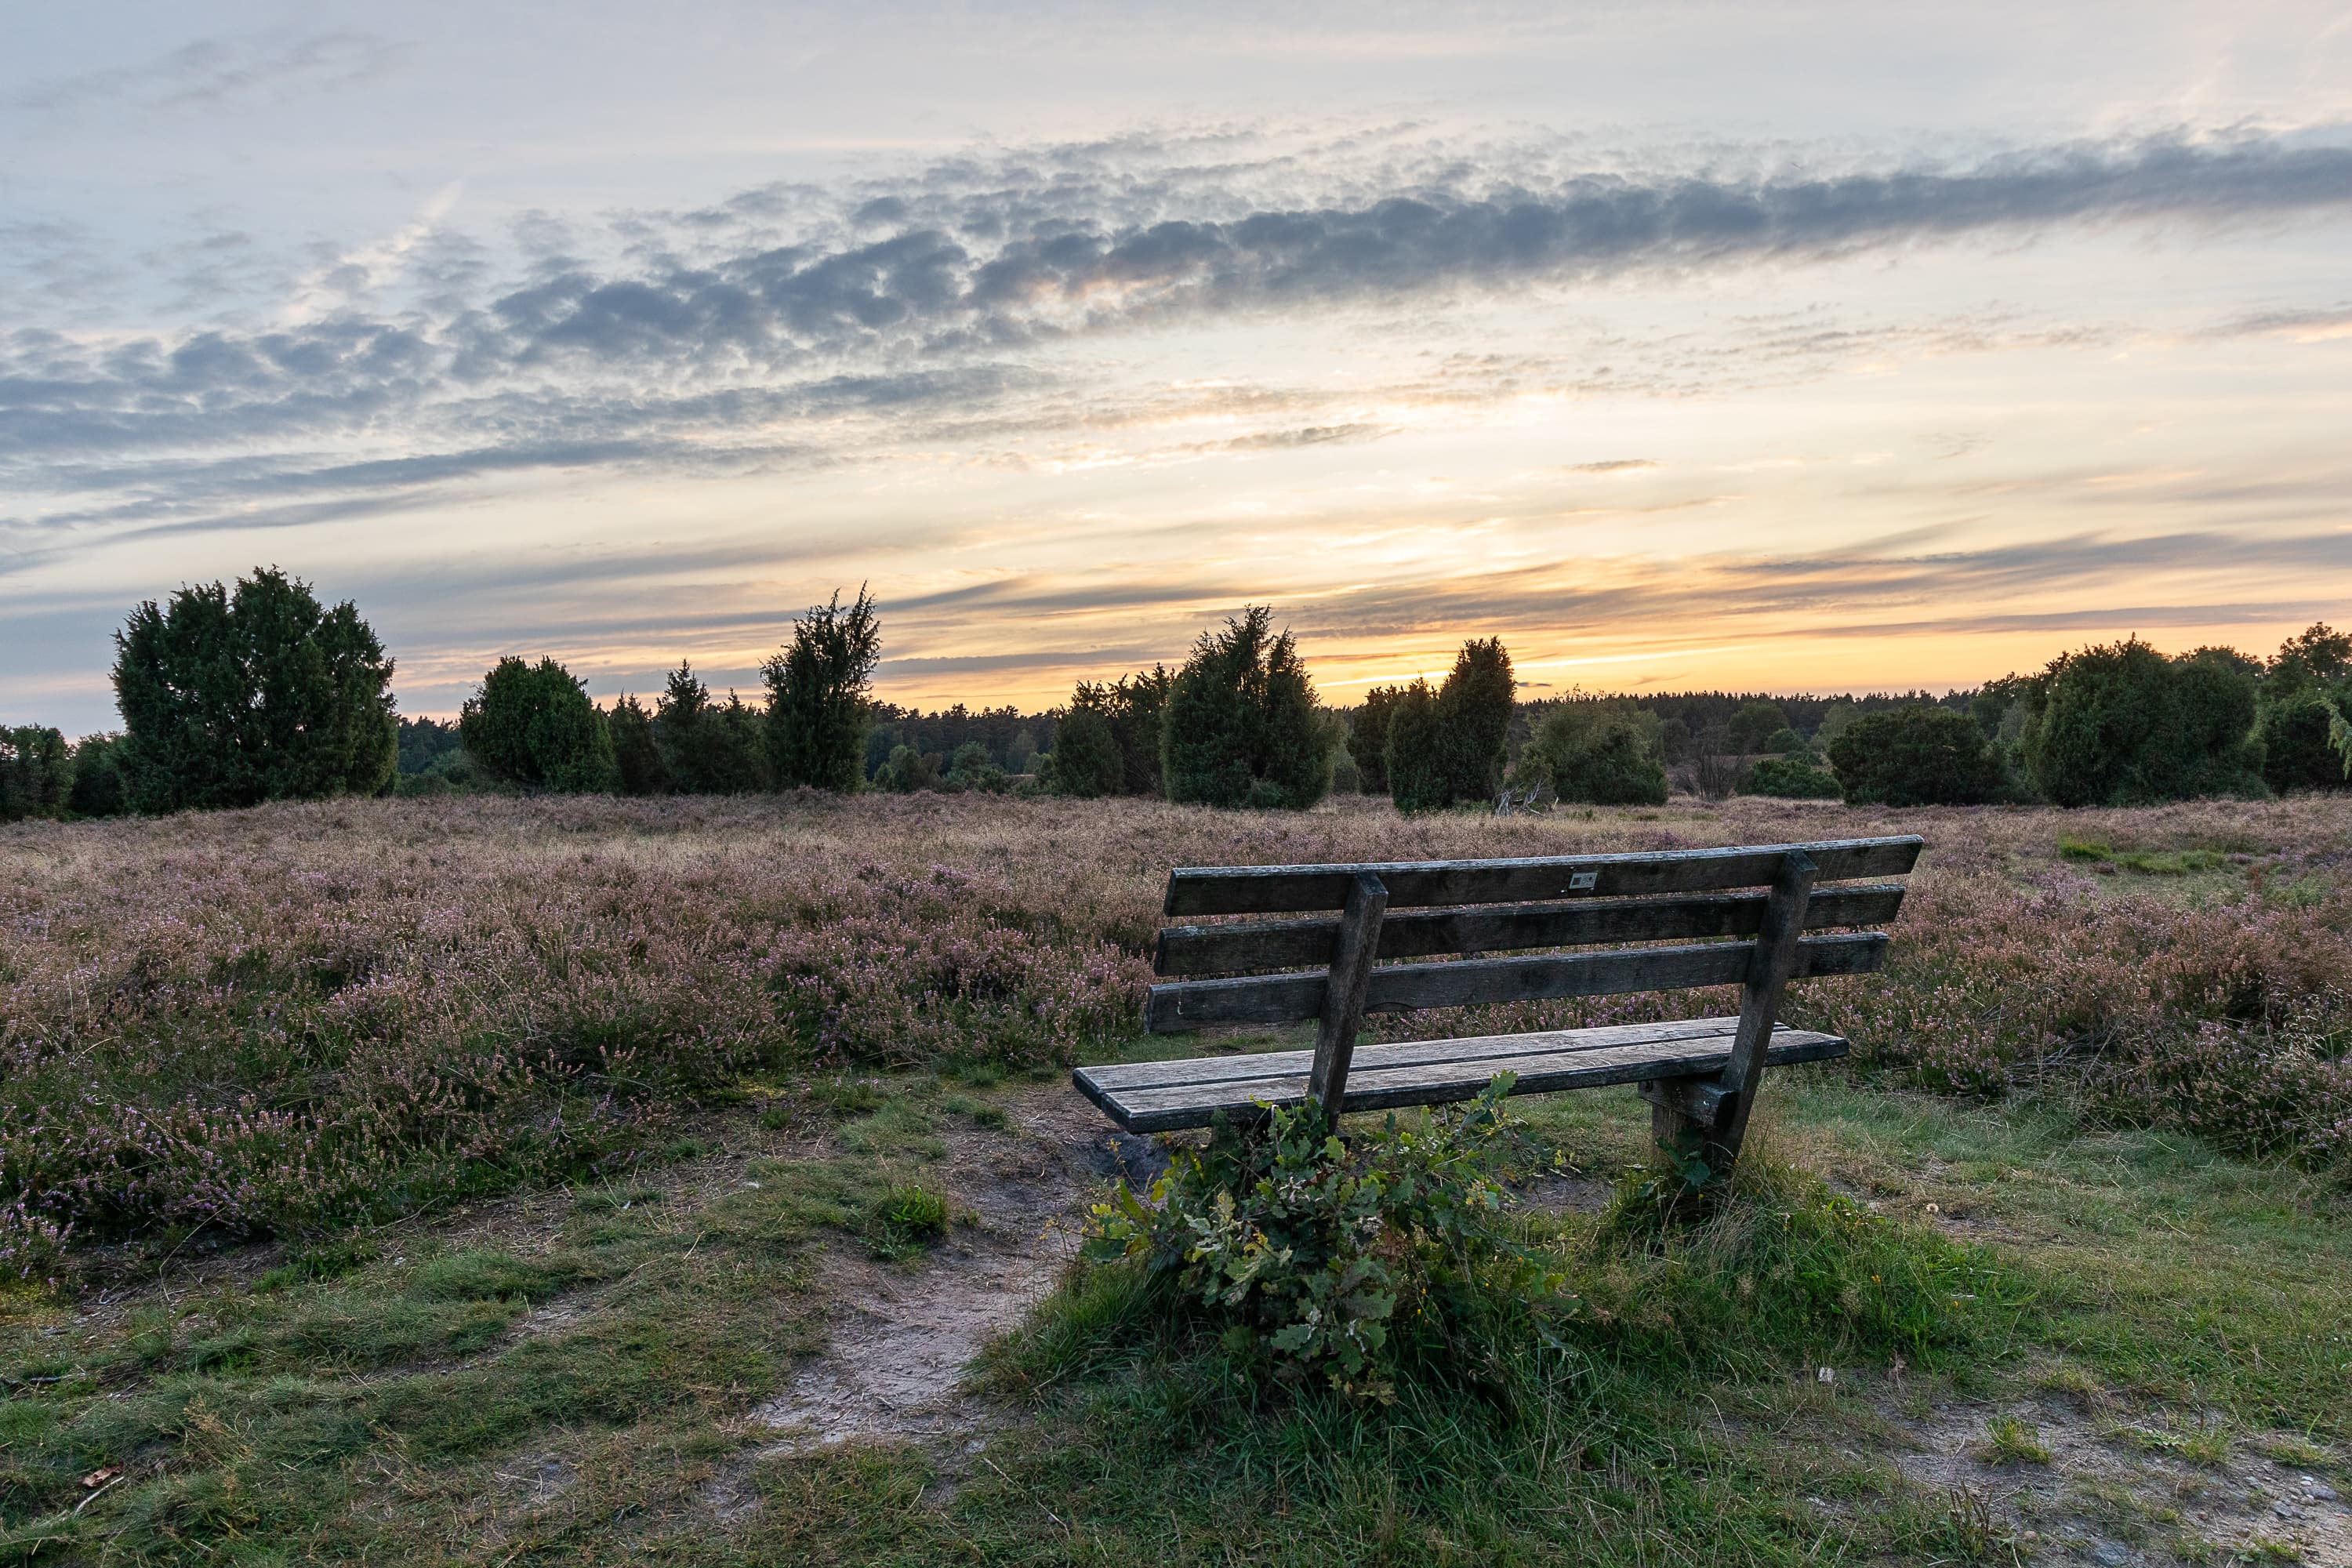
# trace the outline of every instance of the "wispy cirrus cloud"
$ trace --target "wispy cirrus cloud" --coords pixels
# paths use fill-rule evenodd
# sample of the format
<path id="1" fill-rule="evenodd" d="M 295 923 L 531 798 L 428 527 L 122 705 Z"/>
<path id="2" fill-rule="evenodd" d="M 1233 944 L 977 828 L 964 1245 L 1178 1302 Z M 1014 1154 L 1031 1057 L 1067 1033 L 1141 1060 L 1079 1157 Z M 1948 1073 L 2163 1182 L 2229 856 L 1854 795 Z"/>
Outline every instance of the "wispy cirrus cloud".
<path id="1" fill-rule="evenodd" d="M 403 52 L 400 45 L 368 33 L 338 29 L 295 37 L 273 36 L 200 38 L 138 65 L 52 78 L 28 85 L 9 100 L 11 108 L 36 114 L 63 113 L 102 106 L 150 111 L 209 107 L 242 99 L 329 89 L 362 81 L 392 67 Z"/>

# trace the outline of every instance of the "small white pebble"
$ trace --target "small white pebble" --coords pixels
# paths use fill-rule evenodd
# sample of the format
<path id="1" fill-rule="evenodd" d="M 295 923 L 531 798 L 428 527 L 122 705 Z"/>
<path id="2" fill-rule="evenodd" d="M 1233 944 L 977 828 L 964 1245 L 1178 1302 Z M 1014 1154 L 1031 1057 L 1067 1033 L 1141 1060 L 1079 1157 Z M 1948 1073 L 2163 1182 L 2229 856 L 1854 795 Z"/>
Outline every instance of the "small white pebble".
<path id="1" fill-rule="evenodd" d="M 1833 1384 L 1835 1377 L 1834 1370 L 1825 1365 L 1817 1369 L 1816 1377 L 1819 1384 L 1826 1385 Z"/>

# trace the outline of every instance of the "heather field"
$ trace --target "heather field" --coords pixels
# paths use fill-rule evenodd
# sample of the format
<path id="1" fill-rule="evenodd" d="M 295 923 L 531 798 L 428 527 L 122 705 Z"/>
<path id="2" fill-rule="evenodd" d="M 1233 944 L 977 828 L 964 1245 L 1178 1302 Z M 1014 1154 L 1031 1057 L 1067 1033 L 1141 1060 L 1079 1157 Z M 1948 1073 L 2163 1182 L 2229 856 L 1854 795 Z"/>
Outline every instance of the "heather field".
<path id="1" fill-rule="evenodd" d="M 0 1337 L 0 1547 L 68 1561 L 1286 1562 L 2352 1561 L 2352 1516 L 2340 1508 L 2352 1356 L 2338 1305 L 2352 1284 L 2352 809 L 2341 797 L 2109 812 L 1872 809 L 1778 802 L 1409 819 L 1355 798 L 1315 814 L 1220 813 L 1135 801 L 817 797 L 364 801 L 0 831 L 0 1237 L 11 1285 Z M 1269 1400 L 1065 1259 L 1088 1198 L 1155 1156 L 1108 1130 L 1063 1081 L 1070 1063 L 1167 1049 L 1136 1025 L 1171 865 L 1504 855 L 1834 837 L 1917 831 L 1928 844 L 1882 976 L 1801 987 L 1793 1017 L 1853 1037 L 1853 1062 L 1778 1078 L 1745 1219 L 1691 1238 L 1628 1238 L 1612 1187 L 1643 1158 L 1644 1110 L 1623 1090 L 1522 1103 L 1557 1171 L 1522 1194 L 1528 1232 L 1570 1260 L 1578 1313 L 1492 1382 L 1492 1406 Z M 1635 998 L 1380 1023 L 1389 1035 L 1633 1017 L 1656 1000 Z"/>
<path id="2" fill-rule="evenodd" d="M 2030 1088 L 2096 1119 L 2190 1130 L 2230 1150 L 2341 1168 L 2352 1145 L 2352 813 L 2339 798 L 2119 812 L 1871 810 L 1744 800 L 1725 807 L 1402 818 L 1381 804 L 1312 815 L 1219 813 L 1146 803 L 814 797 L 633 804 L 588 799 L 357 802 L 7 831 L 0 921 L 0 1183 L 17 1268 L 57 1236 L 86 1247 L 170 1236 L 194 1225 L 241 1237 L 378 1220 L 527 1183 L 594 1176 L 642 1157 L 697 1100 L 737 1097 L 747 1076 L 845 1068 L 1058 1068 L 1132 1044 L 1164 876 L 1170 866 L 1549 853 L 1921 832 L 1929 844 L 1884 977 L 1801 989 L 1796 1017 L 1853 1037 L 1862 1061 L 1931 1089 L 1979 1097 Z M 1654 998 L 1524 1008 L 1485 1023 L 1511 1028 L 1637 1016 Z M 1382 1019 L 1389 1033 L 1463 1027 L 1465 1019 Z M 1725 999 L 1692 993 L 1671 1005 L 1720 1011 Z"/>

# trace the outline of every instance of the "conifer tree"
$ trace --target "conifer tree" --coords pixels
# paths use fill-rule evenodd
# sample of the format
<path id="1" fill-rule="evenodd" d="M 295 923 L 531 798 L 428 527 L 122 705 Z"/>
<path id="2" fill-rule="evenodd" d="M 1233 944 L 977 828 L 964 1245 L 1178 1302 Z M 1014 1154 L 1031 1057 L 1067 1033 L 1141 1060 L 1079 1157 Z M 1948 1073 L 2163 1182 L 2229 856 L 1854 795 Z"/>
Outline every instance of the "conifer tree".
<path id="1" fill-rule="evenodd" d="M 231 589 L 218 582 L 180 589 L 164 606 L 150 600 L 135 609 L 116 638 L 115 689 L 126 729 L 118 757 L 132 805 L 143 811 L 246 805 L 267 800 L 376 794 L 390 781 L 396 764 L 396 731 L 390 687 L 394 664 L 350 601 L 324 609 L 307 584 L 274 568 L 259 568 Z"/>
<path id="2" fill-rule="evenodd" d="M 1418 678 L 1396 692 L 1389 717 L 1384 767 L 1392 800 L 1399 810 L 1407 814 L 1443 807 L 1451 802 L 1440 757 L 1437 695 L 1423 679 Z"/>
<path id="3" fill-rule="evenodd" d="M 636 796 L 667 794 L 673 788 L 669 771 L 656 740 L 653 718 L 633 695 L 624 695 L 607 713 L 621 794 Z"/>
<path id="4" fill-rule="evenodd" d="M 1491 801 L 1500 789 L 1507 757 L 1507 738 L 1514 703 L 1515 680 L 1511 658 L 1499 637 L 1466 640 L 1437 695 L 1437 743 L 1447 803 Z"/>
<path id="5" fill-rule="evenodd" d="M 1220 631 L 1204 632 L 1169 689 L 1161 721 L 1162 784 L 1169 800 L 1226 806 L 1303 808 L 1320 799 L 1331 785 L 1331 734 L 1318 721 L 1316 694 L 1289 632 L 1273 633 L 1269 606 L 1246 606 Z"/>
<path id="6" fill-rule="evenodd" d="M 481 685 L 462 709 L 459 727 L 465 751 L 492 776 L 529 787 L 572 793 L 608 793 L 619 787 L 620 777 L 608 721 L 588 698 L 584 686 L 556 660 L 543 657 L 536 666 L 509 655 L 486 674 Z"/>
<path id="7" fill-rule="evenodd" d="M 871 722 L 870 679 L 879 661 L 881 634 L 873 599 L 863 584 L 852 606 L 841 607 L 837 591 L 828 604 L 813 607 L 795 623 L 791 642 L 762 667 L 770 696 L 767 715 L 768 749 L 776 788 L 806 786 L 851 794 L 863 786 L 866 733 Z"/>
<path id="8" fill-rule="evenodd" d="M 1367 690 L 1365 703 L 1354 713 L 1348 747 L 1360 773 L 1360 787 L 1365 794 L 1387 794 L 1390 788 L 1386 760 L 1390 721 L 1402 689 L 1391 686 L 1375 686 Z"/>

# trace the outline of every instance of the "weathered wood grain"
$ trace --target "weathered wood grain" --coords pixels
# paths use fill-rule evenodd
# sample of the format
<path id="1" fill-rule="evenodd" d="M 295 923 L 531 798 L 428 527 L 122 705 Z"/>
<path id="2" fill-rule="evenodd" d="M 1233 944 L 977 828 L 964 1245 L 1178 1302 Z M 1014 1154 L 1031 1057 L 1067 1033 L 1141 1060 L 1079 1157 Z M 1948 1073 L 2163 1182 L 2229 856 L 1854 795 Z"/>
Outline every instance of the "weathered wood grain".
<path id="1" fill-rule="evenodd" d="M 1298 912 L 1339 910 L 1354 875 L 1368 871 L 1379 876 L 1389 890 L 1391 909 L 1672 893 L 1769 886 L 1790 849 L 1801 849 L 1814 861 L 1822 882 L 1906 874 L 1915 862 L 1924 841 L 1913 836 L 1806 844 L 1552 858 L 1348 865 L 1179 868 L 1171 872 L 1164 906 L 1167 916 Z M 1587 873 L 1590 886 L 1572 886 Z"/>
<path id="2" fill-rule="evenodd" d="M 1745 984 L 1757 951 L 1752 943 L 1738 942 L 1618 950 L 1597 952 L 1391 965 L 1373 969 L 1367 986 L 1365 1010 L 1371 1013 Z M 1152 986 L 1146 996 L 1146 1025 L 1155 1034 L 1213 1026 L 1286 1024 L 1320 1016 L 1328 981 L 1322 973 L 1177 982 Z M 1872 973 L 1883 964 L 1887 939 L 1882 931 L 1801 938 L 1796 972 L 1800 977 Z"/>
<path id="3" fill-rule="evenodd" d="M 1349 1112 L 1459 1100 L 1473 1096 L 1502 1070 L 1517 1074 L 1513 1094 L 1549 1092 L 1664 1079 L 1685 1079 L 1720 1071 L 1729 1056 L 1730 1037 L 1676 1037 L 1656 1040 L 1457 1060 L 1440 1064 L 1387 1065 L 1378 1054 L 1396 1047 L 1367 1047 L 1358 1052 L 1343 1104 Z M 1297 1071 L 1164 1087 L 1108 1089 L 1095 1079 L 1100 1069 L 1081 1068 L 1072 1075 L 1076 1087 L 1125 1129 L 1141 1133 L 1207 1125 L 1216 1113 L 1247 1117 L 1261 1104 L 1297 1104 L 1307 1097 L 1307 1077 Z M 1842 1056 L 1848 1045 L 1837 1037 L 1786 1029 L 1774 1034 L 1768 1058 L 1776 1066 Z"/>
<path id="4" fill-rule="evenodd" d="M 1359 1058 L 1378 1059 L 1382 1066 L 1427 1066 L 1470 1059 L 1493 1059 L 1517 1054 L 1556 1054 L 1567 1050 L 1670 1040 L 1721 1039 L 1726 1050 L 1738 1027 L 1737 1015 L 1710 1017 L 1529 1032 L 1522 1034 L 1398 1042 L 1359 1047 Z M 1090 1067 L 1084 1068 L 1099 1086 L 1118 1091 L 1309 1072 L 1312 1050 L 1289 1049 Z"/>
<path id="5" fill-rule="evenodd" d="M 1706 1139 L 1710 1160 L 1718 1171 L 1727 1171 L 1736 1161 L 1766 1064 L 1767 1051 L 1786 985 L 1798 971 L 1801 934 L 1818 866 L 1800 850 L 1790 854 L 1769 899 L 1764 922 L 1756 941 L 1756 959 L 1745 982 L 1739 1026 L 1720 1083 L 1725 1098 L 1713 1117 Z"/>
<path id="6" fill-rule="evenodd" d="M 1453 953 L 1476 954 L 1562 946 L 1754 935 L 1759 930 L 1769 894 L 1760 890 L 1660 899 L 1618 899 L 1407 911 L 1383 917 L 1378 957 L 1391 960 Z M 1164 976 L 1195 976 L 1329 964 L 1341 923 L 1332 917 L 1304 920 L 1164 928 L 1159 934 L 1154 971 Z M 1827 889 L 1814 896 L 1807 908 L 1806 929 L 1820 930 L 1887 924 L 1897 917 L 1906 889 L 1899 884 Z"/>
<path id="7" fill-rule="evenodd" d="M 1357 1036 L 1362 1021 L 1368 984 L 1373 972 L 1387 896 L 1379 877 L 1362 872 L 1354 879 L 1341 919 L 1336 953 L 1328 968 L 1308 1091 L 1335 1118 L 1342 1104 Z"/>

